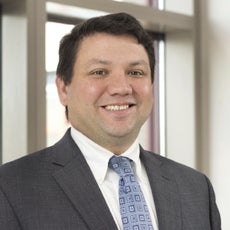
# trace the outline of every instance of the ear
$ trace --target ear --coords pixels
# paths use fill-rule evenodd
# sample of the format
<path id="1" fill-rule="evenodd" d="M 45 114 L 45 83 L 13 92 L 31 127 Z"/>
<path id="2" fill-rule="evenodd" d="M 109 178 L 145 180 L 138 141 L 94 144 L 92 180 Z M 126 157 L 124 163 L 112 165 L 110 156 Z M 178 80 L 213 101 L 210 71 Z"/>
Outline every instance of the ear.
<path id="1" fill-rule="evenodd" d="M 58 76 L 56 78 L 56 85 L 59 97 L 59 99 L 63 106 L 67 106 L 67 87 L 69 86 L 65 85 L 65 84 L 63 80 Z"/>

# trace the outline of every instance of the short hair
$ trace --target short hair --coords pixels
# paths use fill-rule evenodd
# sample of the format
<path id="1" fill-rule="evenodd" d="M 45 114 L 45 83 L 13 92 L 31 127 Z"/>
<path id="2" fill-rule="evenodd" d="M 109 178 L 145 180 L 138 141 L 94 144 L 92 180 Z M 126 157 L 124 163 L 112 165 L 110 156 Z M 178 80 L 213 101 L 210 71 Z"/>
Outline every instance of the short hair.
<path id="1" fill-rule="evenodd" d="M 60 43 L 59 52 L 59 61 L 57 66 L 56 75 L 62 79 L 66 85 L 70 84 L 72 79 L 74 65 L 76 60 L 79 48 L 81 42 L 84 38 L 97 33 L 106 33 L 114 35 L 129 35 L 137 39 L 138 43 L 143 45 L 148 55 L 149 60 L 150 64 L 151 73 L 151 77 L 152 83 L 154 80 L 155 57 L 152 38 L 149 35 L 144 29 L 136 18 L 126 13 L 118 13 L 114 14 L 110 14 L 103 16 L 95 17 L 76 25 L 69 34 L 65 35 L 62 39 Z"/>

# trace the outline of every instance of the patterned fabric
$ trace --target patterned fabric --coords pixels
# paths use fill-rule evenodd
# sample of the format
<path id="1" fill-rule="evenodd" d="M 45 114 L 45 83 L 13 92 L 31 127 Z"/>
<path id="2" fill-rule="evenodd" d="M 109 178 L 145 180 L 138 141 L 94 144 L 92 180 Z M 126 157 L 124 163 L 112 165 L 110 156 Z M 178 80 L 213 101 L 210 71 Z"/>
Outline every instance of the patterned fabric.
<path id="1" fill-rule="evenodd" d="M 120 177 L 119 184 L 119 199 L 121 216 L 124 230 L 153 230 L 153 225 L 152 225 L 148 209 L 143 194 L 134 174 L 131 164 L 130 159 L 125 157 L 121 157 L 113 156 L 109 162 L 109 167 L 115 171 Z"/>

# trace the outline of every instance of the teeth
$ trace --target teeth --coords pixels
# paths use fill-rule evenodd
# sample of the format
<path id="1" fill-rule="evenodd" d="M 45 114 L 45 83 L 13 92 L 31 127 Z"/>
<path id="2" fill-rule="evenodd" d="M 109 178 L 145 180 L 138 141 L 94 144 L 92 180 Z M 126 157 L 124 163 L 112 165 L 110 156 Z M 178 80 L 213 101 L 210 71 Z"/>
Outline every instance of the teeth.
<path id="1" fill-rule="evenodd" d="M 109 105 L 105 107 L 106 110 L 115 111 L 124 110 L 129 108 L 129 105 Z"/>

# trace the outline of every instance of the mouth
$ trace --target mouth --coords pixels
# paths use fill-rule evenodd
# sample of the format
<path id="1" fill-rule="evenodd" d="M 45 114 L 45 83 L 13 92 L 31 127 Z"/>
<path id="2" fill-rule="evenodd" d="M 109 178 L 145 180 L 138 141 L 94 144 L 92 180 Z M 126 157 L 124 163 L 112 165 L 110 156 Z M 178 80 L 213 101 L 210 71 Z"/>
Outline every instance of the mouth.
<path id="1" fill-rule="evenodd" d="M 111 105 L 103 106 L 104 109 L 110 111 L 119 111 L 126 110 L 134 106 L 134 104 L 125 104 L 123 105 Z"/>

